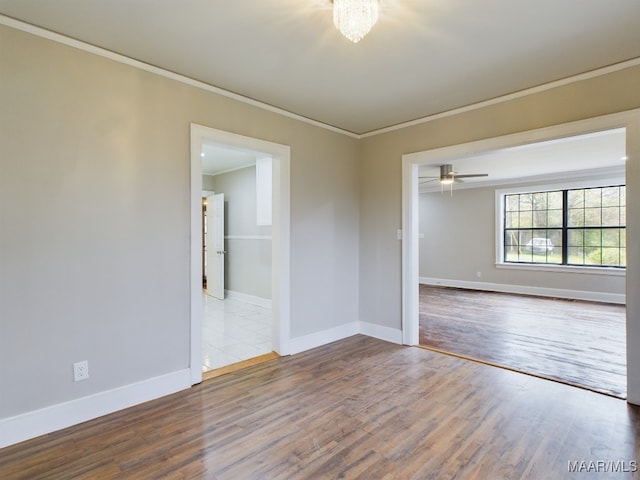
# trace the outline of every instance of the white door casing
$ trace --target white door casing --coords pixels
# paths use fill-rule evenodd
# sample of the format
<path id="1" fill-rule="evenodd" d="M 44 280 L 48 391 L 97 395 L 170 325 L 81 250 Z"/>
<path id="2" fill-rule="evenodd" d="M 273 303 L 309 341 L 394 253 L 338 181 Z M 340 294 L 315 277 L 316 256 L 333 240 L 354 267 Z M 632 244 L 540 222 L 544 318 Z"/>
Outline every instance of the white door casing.
<path id="1" fill-rule="evenodd" d="M 282 355 L 288 355 L 290 351 L 290 256 L 290 170 L 291 154 L 289 146 L 223 131 L 192 123 L 191 128 L 190 157 L 190 200 L 191 222 L 190 235 L 191 239 L 190 292 L 190 360 L 191 383 L 196 384 L 202 381 L 202 321 L 203 317 L 202 280 L 202 147 L 204 139 L 223 145 L 256 151 L 271 157 L 273 170 L 272 183 L 273 216 L 272 222 L 272 290 L 273 334 L 273 350 Z"/>

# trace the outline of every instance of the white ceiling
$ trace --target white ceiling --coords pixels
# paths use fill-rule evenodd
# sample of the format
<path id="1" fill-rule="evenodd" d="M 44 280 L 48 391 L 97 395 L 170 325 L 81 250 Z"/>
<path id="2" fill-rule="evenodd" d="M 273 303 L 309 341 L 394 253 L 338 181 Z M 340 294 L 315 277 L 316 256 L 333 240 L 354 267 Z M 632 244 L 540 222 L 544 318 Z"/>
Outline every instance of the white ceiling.
<path id="1" fill-rule="evenodd" d="M 607 66 L 640 57 L 640 0 L 381 0 L 380 21 L 358 45 L 348 42 L 332 25 L 330 0 L 0 0 L 1 14 L 92 44 L 346 131 L 361 134 L 490 99 Z"/>
<path id="2" fill-rule="evenodd" d="M 205 140 L 203 143 L 201 155 L 202 159 L 202 173 L 205 175 L 216 175 L 241 168 L 247 167 L 251 165 L 255 165 L 259 152 L 232 147 Z"/>
<path id="3" fill-rule="evenodd" d="M 460 174 L 488 173 L 488 177 L 480 177 L 464 178 L 462 184 L 454 184 L 453 189 L 474 188 L 505 183 L 530 182 L 536 180 L 548 182 L 556 180 L 564 182 L 588 176 L 619 176 L 624 178 L 624 168 L 626 157 L 626 140 L 625 129 L 611 130 L 524 145 L 457 159 L 451 161 L 455 171 Z M 439 163 L 430 165 L 421 165 L 419 171 L 419 176 L 439 176 Z M 441 191 L 439 181 L 420 183 L 420 192 Z"/>

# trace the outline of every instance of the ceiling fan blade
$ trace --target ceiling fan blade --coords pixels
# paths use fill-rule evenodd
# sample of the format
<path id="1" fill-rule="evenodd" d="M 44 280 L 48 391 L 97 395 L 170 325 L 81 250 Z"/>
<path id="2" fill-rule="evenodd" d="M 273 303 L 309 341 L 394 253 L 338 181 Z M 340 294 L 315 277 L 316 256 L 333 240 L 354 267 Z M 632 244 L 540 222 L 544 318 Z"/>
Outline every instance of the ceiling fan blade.
<path id="1" fill-rule="evenodd" d="M 436 181 L 439 178 L 430 178 L 431 179 L 420 181 L 419 180 L 419 184 L 422 184 Z M 419 177 L 422 178 L 428 178 L 430 177 Z"/>
<path id="2" fill-rule="evenodd" d="M 457 176 L 454 179 L 454 183 L 464 183 L 464 181 L 459 179 Z"/>
<path id="3" fill-rule="evenodd" d="M 486 173 L 482 173 L 484 174 L 464 174 L 454 176 L 457 178 L 461 178 L 480 177 L 486 177 L 489 175 Z"/>
<path id="4" fill-rule="evenodd" d="M 441 177 L 437 176 L 420 176 L 417 178 L 422 179 L 428 178 L 431 179 L 437 179 Z"/>

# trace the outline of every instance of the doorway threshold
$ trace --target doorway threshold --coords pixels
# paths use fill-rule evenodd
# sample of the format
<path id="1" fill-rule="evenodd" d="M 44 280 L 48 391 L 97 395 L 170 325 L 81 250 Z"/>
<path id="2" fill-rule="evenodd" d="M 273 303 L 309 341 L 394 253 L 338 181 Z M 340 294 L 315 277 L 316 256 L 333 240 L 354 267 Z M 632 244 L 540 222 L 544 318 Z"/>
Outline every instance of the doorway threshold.
<path id="1" fill-rule="evenodd" d="M 516 368 L 509 366 L 496 363 L 489 361 L 476 358 L 463 354 L 461 354 L 429 346 L 419 344 L 415 346 L 423 349 L 442 354 L 447 355 L 474 362 L 519 373 L 538 378 L 566 385 L 619 399 L 626 400 L 626 395 L 612 392 L 607 390 L 594 388 L 589 386 L 576 383 L 563 379 Z"/>
<path id="2" fill-rule="evenodd" d="M 238 362 L 218 368 L 203 372 L 202 379 L 204 381 L 249 367 L 257 365 L 280 357 L 279 353 L 273 352 L 262 355 Z"/>

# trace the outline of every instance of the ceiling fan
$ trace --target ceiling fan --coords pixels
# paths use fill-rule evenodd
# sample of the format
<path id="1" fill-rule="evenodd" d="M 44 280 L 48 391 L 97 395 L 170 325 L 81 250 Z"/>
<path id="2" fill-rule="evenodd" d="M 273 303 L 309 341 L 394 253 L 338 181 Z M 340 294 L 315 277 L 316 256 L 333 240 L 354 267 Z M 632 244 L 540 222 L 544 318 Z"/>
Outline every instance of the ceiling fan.
<path id="1" fill-rule="evenodd" d="M 453 169 L 453 165 L 449 164 L 440 165 L 440 176 L 420 176 L 420 184 L 431 182 L 439 179 L 441 186 L 450 185 L 452 190 L 453 183 L 463 183 L 462 178 L 479 177 L 487 177 L 488 173 L 460 174 Z"/>

